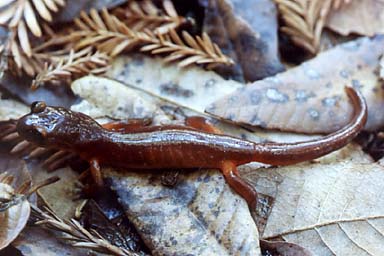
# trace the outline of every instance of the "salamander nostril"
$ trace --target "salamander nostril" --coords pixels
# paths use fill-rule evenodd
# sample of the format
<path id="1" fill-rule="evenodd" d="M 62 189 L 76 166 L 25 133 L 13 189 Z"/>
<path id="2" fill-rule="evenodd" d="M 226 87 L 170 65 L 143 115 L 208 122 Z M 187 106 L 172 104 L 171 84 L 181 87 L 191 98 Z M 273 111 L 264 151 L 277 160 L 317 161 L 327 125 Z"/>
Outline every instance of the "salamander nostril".
<path id="1" fill-rule="evenodd" d="M 34 113 L 39 113 L 43 112 L 46 108 L 47 106 L 45 102 L 41 101 L 36 101 L 31 104 L 31 112 Z"/>

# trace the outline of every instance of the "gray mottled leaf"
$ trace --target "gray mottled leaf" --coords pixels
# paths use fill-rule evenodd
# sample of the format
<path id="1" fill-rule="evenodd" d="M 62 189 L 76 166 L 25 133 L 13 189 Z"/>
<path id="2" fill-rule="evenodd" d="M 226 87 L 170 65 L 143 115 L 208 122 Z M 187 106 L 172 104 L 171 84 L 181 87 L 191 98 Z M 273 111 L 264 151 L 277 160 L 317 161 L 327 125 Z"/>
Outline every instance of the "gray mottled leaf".
<path id="1" fill-rule="evenodd" d="M 42 255 L 46 256 L 69 255 L 90 255 L 90 250 L 85 249 L 77 248 L 68 244 L 64 243 L 57 238 L 53 233 L 43 229 L 40 227 L 26 227 L 21 234 L 12 244 L 15 247 L 22 252 L 23 255 Z"/>
<path id="2" fill-rule="evenodd" d="M 129 219 L 133 222 L 143 239 L 154 255 L 259 255 L 259 245 L 257 228 L 251 216 L 245 201 L 231 190 L 220 173 L 216 171 L 204 171 L 188 173 L 182 173 L 179 178 L 180 182 L 173 187 L 162 186 L 159 174 L 150 175 L 146 173 L 120 173 L 108 171 L 107 176 L 117 193 Z"/>
<path id="3" fill-rule="evenodd" d="M 310 250 L 315 255 L 383 255 L 384 249 L 382 245 L 384 241 L 384 201 L 383 197 L 384 185 L 383 181 L 384 168 L 376 163 L 361 164 L 356 161 L 341 161 L 328 164 L 304 164 L 288 167 L 260 169 L 256 172 L 249 169 L 243 170 L 243 174 L 255 183 L 258 190 L 275 195 L 275 202 L 262 236 L 264 238 L 281 237 L 290 242 L 296 243 Z"/>
<path id="4" fill-rule="evenodd" d="M 0 99 L 0 120 L 3 120 L 16 119 L 25 114 L 29 112 L 29 108 L 25 105 L 17 101 L 9 99 L 9 100 L 2 99 L 1 101 Z"/>
<path id="5" fill-rule="evenodd" d="M 72 110 L 79 111 L 89 115 L 95 118 L 99 118 L 105 116 L 118 119 L 141 118 L 155 118 L 155 122 L 159 123 L 168 119 L 157 103 L 145 93 L 135 90 L 115 81 L 109 79 L 91 76 L 89 76 L 73 81 L 71 88 L 75 94 L 82 98 L 81 102 L 72 106 Z"/>
<path id="6" fill-rule="evenodd" d="M 232 121 L 261 127 L 308 133 L 328 133 L 339 129 L 347 123 L 352 113 L 352 107 L 347 99 L 343 89 L 345 85 L 353 86 L 360 89 L 367 100 L 369 111 L 368 122 L 365 128 L 372 130 L 382 126 L 384 122 L 384 116 L 381 111 L 384 107 L 383 90 L 378 75 L 379 58 L 384 52 L 384 36 L 378 36 L 373 38 L 364 38 L 341 45 L 318 55 L 315 59 L 309 61 L 278 75 L 256 82 L 222 98 L 206 108 L 207 112 Z"/>
<path id="7" fill-rule="evenodd" d="M 205 71 L 197 67 L 181 68 L 174 65 L 168 65 L 158 58 L 151 58 L 140 55 L 126 56 L 118 58 L 112 63 L 112 67 L 108 74 L 109 77 L 156 95 L 163 98 L 199 112 L 203 113 L 206 106 L 215 100 L 234 91 L 243 85 L 235 81 L 225 80 L 215 73 L 210 71 Z"/>

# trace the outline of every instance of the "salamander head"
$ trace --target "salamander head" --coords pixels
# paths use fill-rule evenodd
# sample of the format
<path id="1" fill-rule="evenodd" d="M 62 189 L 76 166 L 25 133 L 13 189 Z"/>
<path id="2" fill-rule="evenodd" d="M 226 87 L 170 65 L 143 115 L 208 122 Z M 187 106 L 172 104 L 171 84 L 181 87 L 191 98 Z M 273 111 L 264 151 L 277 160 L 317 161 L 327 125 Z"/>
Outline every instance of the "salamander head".
<path id="1" fill-rule="evenodd" d="M 21 137 L 40 146 L 51 147 L 56 147 L 62 149 L 71 149 L 84 140 L 89 139 L 89 136 L 94 136 L 100 128 L 100 125 L 87 115 L 69 110 L 61 107 L 51 107 L 40 101 L 31 104 L 31 112 L 20 118 L 17 124 L 17 131 Z"/>

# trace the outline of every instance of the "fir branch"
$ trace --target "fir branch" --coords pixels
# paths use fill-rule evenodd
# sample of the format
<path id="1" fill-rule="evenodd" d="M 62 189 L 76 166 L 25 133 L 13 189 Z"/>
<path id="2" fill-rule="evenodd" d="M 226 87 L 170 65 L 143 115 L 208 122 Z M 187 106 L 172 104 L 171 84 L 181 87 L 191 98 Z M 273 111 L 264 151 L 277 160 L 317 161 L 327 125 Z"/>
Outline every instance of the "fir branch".
<path id="1" fill-rule="evenodd" d="M 182 25 L 191 21 L 178 15 L 173 4 L 171 0 L 162 0 L 162 9 L 158 8 L 151 0 L 144 0 L 142 1 L 130 1 L 127 5 L 115 9 L 112 14 L 122 21 L 131 29 L 135 31 L 142 31 L 145 29 L 149 30 L 154 31 L 155 34 L 163 34 L 167 33 L 170 29 L 176 29 Z"/>
<path id="2" fill-rule="evenodd" d="M 327 17 L 332 8 L 339 8 L 341 4 L 347 4 L 352 0 L 274 0 L 276 3 L 281 16 L 285 23 L 281 28 L 283 32 L 289 35 L 294 43 L 303 48 L 313 55 L 320 51 L 320 44 L 321 34 Z"/>
<path id="3" fill-rule="evenodd" d="M 53 83 L 60 81 L 71 81 L 76 78 L 86 75 L 91 74 L 98 75 L 102 74 L 106 72 L 109 61 L 108 56 L 102 53 L 98 52 L 92 53 L 92 48 L 86 48 L 82 50 L 77 52 L 71 51 L 67 57 L 67 55 L 61 56 L 52 56 L 51 58 L 50 65 L 45 64 L 45 69 L 37 75 L 35 79 L 33 80 L 31 88 L 36 89 L 40 86 L 47 82 Z"/>
<path id="4" fill-rule="evenodd" d="M 94 10 L 91 10 L 90 15 L 83 13 L 81 15 L 81 19 L 76 19 L 75 22 L 81 31 L 77 31 L 85 37 L 75 46 L 78 48 L 87 47 L 96 45 L 98 50 L 111 56 L 115 56 L 136 46 L 141 46 L 140 50 L 144 52 L 149 52 L 152 54 L 163 54 L 168 55 L 166 62 L 184 60 L 178 65 L 185 66 L 193 63 L 200 64 L 233 64 L 233 61 L 222 53 L 218 46 L 212 42 L 205 33 L 202 37 L 196 36 L 195 38 L 184 31 L 182 39 L 173 29 L 169 30 L 169 34 L 164 35 L 160 34 L 155 34 L 147 30 L 140 32 L 132 30 L 115 16 L 111 14 L 105 9 L 101 12 L 101 15 Z"/>
<path id="5" fill-rule="evenodd" d="M 60 238 L 70 243 L 75 247 L 90 249 L 96 251 L 115 255 L 134 256 L 140 256 L 136 253 L 123 248 L 120 248 L 110 243 L 94 230 L 89 231 L 82 227 L 80 223 L 73 219 L 66 221 L 57 216 L 53 211 L 46 207 L 44 212 L 34 206 L 32 204 L 31 206 L 34 215 L 39 219 L 35 224 L 43 226 L 49 230 L 58 231 L 65 234 Z"/>
<path id="6" fill-rule="evenodd" d="M 22 50 L 28 57 L 32 57 L 32 49 L 29 36 L 29 31 L 36 37 L 40 37 L 43 35 L 41 25 L 39 24 L 40 20 L 47 22 L 52 22 L 52 12 L 57 12 L 59 8 L 65 6 L 65 0 L 3 0 L 0 4 L 0 25 L 6 26 L 15 36 L 11 36 L 13 40 L 17 40 Z M 20 62 L 20 60 L 16 60 L 16 62 Z"/>

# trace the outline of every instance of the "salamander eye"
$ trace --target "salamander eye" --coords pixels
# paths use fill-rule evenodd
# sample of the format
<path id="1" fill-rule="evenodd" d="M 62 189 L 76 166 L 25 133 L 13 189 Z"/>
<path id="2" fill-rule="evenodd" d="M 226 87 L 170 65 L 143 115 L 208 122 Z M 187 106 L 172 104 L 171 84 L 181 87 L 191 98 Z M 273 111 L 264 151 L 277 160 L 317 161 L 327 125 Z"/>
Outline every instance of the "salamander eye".
<path id="1" fill-rule="evenodd" d="M 47 106 L 45 102 L 41 101 L 36 101 L 31 104 L 31 112 L 34 113 L 39 113 L 43 112 L 46 108 Z"/>

